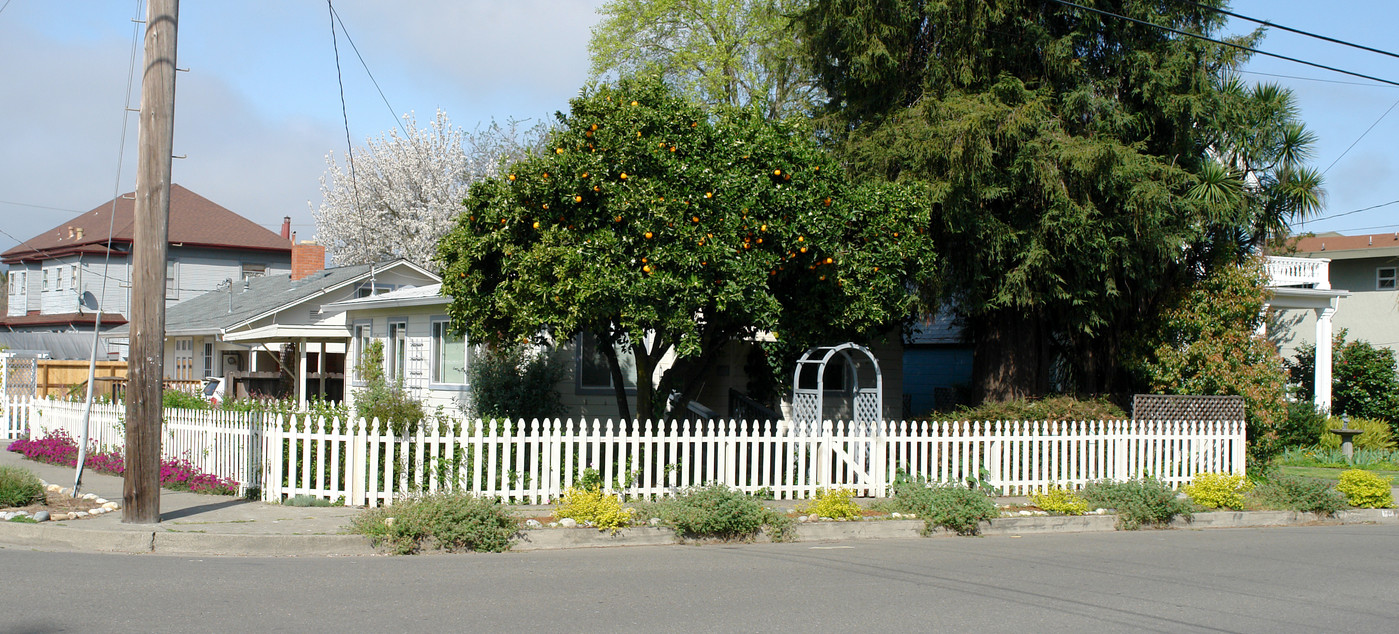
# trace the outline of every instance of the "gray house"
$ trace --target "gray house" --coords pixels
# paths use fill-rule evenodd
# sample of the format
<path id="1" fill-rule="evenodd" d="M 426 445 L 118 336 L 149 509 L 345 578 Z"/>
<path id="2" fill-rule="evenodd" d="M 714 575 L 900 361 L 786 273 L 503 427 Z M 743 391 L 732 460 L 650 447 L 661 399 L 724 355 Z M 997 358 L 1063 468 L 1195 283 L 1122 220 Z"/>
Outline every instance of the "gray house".
<path id="1" fill-rule="evenodd" d="M 346 355 L 351 334 L 342 311 L 326 310 L 327 305 L 349 299 L 437 283 L 438 276 L 403 259 L 392 262 L 331 268 L 295 266 L 297 272 L 251 277 L 171 306 L 166 313 L 165 379 L 196 379 L 208 376 L 232 377 L 246 393 L 295 397 L 301 402 L 317 394 L 329 400 L 340 400 L 345 390 Z M 298 261 L 324 262 L 324 246 L 297 244 Z M 126 339 L 129 331 L 125 325 L 104 333 L 103 337 Z"/>
<path id="2" fill-rule="evenodd" d="M 131 253 L 134 236 L 134 195 L 124 194 L 0 254 L 0 260 L 8 265 L 8 308 L 0 320 L 0 332 L 90 333 L 96 321 L 91 301 L 101 309 L 103 329 L 126 324 L 130 295 Z M 225 285 L 255 276 L 290 273 L 293 258 L 289 216 L 284 221 L 281 236 L 179 185 L 172 185 L 169 218 L 166 298 L 169 306 Z"/>

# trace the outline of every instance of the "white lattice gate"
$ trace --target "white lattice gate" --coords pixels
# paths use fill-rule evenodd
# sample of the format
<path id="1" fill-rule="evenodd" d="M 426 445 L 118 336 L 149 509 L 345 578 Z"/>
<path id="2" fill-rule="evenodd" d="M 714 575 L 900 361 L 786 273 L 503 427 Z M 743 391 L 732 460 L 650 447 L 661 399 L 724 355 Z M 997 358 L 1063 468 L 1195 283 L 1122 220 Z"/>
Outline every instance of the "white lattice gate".
<path id="1" fill-rule="evenodd" d="M 17 352 L 0 352 L 0 396 L 19 398 L 34 398 L 37 394 L 37 355 Z"/>
<path id="2" fill-rule="evenodd" d="M 866 348 L 854 343 L 812 348 L 799 359 L 794 374 L 792 435 L 819 440 L 810 444 L 804 460 L 794 459 L 789 469 L 805 469 L 813 471 L 809 475 L 838 488 L 851 488 L 861 495 L 883 496 L 887 478 L 876 465 L 883 462 L 875 460 L 877 431 L 882 419 L 882 374 L 875 356 Z M 827 403 L 828 395 L 836 397 L 834 403 Z"/>

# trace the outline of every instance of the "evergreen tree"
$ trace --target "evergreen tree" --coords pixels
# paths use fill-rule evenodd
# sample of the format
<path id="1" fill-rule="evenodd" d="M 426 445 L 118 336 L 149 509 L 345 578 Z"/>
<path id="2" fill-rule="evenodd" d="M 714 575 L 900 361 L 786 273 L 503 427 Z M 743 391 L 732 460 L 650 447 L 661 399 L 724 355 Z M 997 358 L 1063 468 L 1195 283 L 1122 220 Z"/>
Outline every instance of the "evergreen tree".
<path id="1" fill-rule="evenodd" d="M 1234 49 L 1042 0 L 819 0 L 796 21 L 828 99 L 826 122 L 830 138 L 857 174 L 885 180 L 924 182 L 940 195 L 931 226 L 939 251 L 942 283 L 975 344 L 974 381 L 981 397 L 998 399 L 1041 394 L 1057 389 L 1103 393 L 1129 388 L 1120 360 L 1123 343 L 1159 310 L 1164 297 L 1224 265 L 1233 265 L 1320 204 L 1320 176 L 1303 165 L 1312 138 L 1297 121 L 1291 94 L 1275 86 L 1244 86 L 1235 75 L 1244 58 Z M 1217 36 L 1224 17 L 1204 6 L 1143 0 L 1099 0 L 1088 5 L 1182 31 Z M 1261 35 L 1234 38 L 1249 45 Z"/>

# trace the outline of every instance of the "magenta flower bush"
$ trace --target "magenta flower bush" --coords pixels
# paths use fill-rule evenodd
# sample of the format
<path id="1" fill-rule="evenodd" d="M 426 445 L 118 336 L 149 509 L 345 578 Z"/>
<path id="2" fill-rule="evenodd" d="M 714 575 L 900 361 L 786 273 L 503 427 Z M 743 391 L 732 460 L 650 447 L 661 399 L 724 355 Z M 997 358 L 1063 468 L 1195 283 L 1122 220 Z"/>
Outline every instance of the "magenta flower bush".
<path id="1" fill-rule="evenodd" d="M 200 493 L 224 495 L 235 495 L 238 488 L 236 481 L 200 471 L 187 457 L 175 458 L 162 458 L 160 465 L 160 482 L 163 487 Z M 21 453 L 28 459 L 55 465 L 74 467 L 77 461 L 78 445 L 65 430 L 55 430 L 38 439 L 18 439 L 9 445 L 8 450 Z M 113 449 L 88 455 L 85 468 L 108 475 L 123 475 L 125 470 L 123 450 Z"/>

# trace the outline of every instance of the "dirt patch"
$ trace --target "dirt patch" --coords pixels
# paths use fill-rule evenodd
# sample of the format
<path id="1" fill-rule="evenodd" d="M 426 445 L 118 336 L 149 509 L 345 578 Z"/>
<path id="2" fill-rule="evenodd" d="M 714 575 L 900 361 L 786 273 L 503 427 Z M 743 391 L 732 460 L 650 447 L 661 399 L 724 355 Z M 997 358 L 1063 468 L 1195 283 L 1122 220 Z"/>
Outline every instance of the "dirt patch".
<path id="1" fill-rule="evenodd" d="M 101 506 L 93 499 L 73 498 L 64 493 L 45 490 L 46 500 L 41 504 L 35 504 L 19 507 L 8 507 L 0 508 L 0 512 L 26 511 L 31 518 L 38 511 L 48 511 L 52 517 L 56 518 L 60 515 L 81 511 L 88 512 Z"/>

